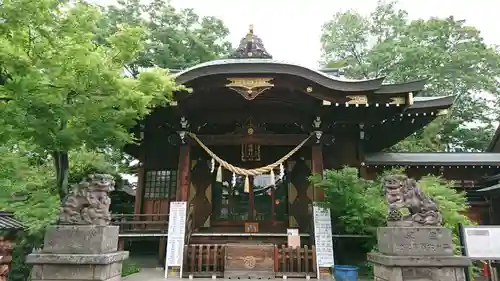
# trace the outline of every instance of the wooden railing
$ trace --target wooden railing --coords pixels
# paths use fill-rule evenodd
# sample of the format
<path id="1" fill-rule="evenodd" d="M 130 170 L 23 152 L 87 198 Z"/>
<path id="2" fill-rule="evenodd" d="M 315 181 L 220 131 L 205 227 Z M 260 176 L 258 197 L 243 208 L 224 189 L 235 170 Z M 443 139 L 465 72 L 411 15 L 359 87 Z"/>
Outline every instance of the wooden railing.
<path id="1" fill-rule="evenodd" d="M 275 271 L 277 277 L 281 277 L 286 276 L 287 278 L 300 277 L 316 277 L 317 272 L 316 257 L 316 251 L 315 246 L 309 247 L 306 245 L 300 248 L 295 248 L 285 247 L 284 245 L 280 248 L 275 248 Z"/>
<path id="2" fill-rule="evenodd" d="M 168 230 L 168 214 L 113 214 L 111 224 L 116 225 L 120 227 L 120 233 L 134 233 L 143 232 L 166 233 Z"/>
<path id="3" fill-rule="evenodd" d="M 186 245 L 184 249 L 184 256 L 183 277 L 198 277 L 202 278 L 213 277 L 223 277 L 225 264 L 225 245 L 219 244 L 196 245 Z M 310 247 L 306 246 L 299 248 L 288 248 L 283 245 L 281 248 L 277 247 L 275 249 L 274 263 L 275 263 L 274 270 L 277 277 L 291 277 L 304 278 L 308 276 L 312 278 L 317 276 L 316 255 L 316 250 L 314 246 Z"/>
<path id="4" fill-rule="evenodd" d="M 186 245 L 184 249 L 184 256 L 183 277 L 210 277 L 214 276 L 219 277 L 223 277 L 225 253 L 225 246 L 218 244 L 213 244 L 209 245 Z"/>

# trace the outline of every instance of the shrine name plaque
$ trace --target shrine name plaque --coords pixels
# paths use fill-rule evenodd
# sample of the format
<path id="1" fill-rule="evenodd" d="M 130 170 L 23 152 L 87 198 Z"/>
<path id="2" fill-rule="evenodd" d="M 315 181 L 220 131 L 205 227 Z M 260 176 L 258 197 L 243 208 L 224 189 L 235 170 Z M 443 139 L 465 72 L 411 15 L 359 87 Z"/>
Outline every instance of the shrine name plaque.
<path id="1" fill-rule="evenodd" d="M 268 279 L 275 278 L 274 265 L 274 251 L 275 247 L 273 244 L 227 243 L 225 250 L 226 259 L 225 261 L 224 278 L 255 279 Z"/>

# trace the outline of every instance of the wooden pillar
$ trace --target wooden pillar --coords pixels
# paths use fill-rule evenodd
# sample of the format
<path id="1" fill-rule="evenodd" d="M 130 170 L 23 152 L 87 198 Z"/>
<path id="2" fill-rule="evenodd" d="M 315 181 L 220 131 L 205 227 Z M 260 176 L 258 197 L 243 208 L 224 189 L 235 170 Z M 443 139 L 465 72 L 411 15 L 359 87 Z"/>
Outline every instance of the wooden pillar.
<path id="1" fill-rule="evenodd" d="M 176 201 L 188 201 L 189 197 L 190 177 L 190 145 L 182 145 L 179 152 L 178 169 L 177 190 L 176 197 Z"/>
<path id="2" fill-rule="evenodd" d="M 141 145 L 139 154 L 138 173 L 138 179 L 136 192 L 135 197 L 134 210 L 134 214 L 141 214 L 142 210 L 143 197 L 144 191 L 144 183 L 145 171 L 144 166 L 145 154 Z M 138 219 L 140 217 L 134 217 Z"/>
<path id="3" fill-rule="evenodd" d="M 119 237 L 118 242 L 118 250 L 120 251 L 124 251 L 125 247 L 125 238 L 123 237 Z"/>
<path id="4" fill-rule="evenodd" d="M 323 176 L 323 172 L 324 168 L 323 163 L 323 153 L 322 146 L 320 145 L 313 145 L 312 148 L 312 160 L 311 167 L 312 173 L 318 174 L 322 176 Z M 324 195 L 322 190 L 315 188 L 314 191 L 314 200 L 316 201 L 324 199 Z"/>
<path id="5" fill-rule="evenodd" d="M 359 171 L 359 177 L 363 178 L 364 179 L 368 179 L 369 175 L 365 163 L 364 138 L 365 140 L 364 124 L 360 124 L 359 127 L 359 137 L 357 143 L 357 156 Z"/>
<path id="6" fill-rule="evenodd" d="M 161 236 L 159 240 L 158 258 L 158 262 L 160 266 L 164 266 L 165 264 L 166 246 L 166 240 L 167 240 L 165 236 Z"/>

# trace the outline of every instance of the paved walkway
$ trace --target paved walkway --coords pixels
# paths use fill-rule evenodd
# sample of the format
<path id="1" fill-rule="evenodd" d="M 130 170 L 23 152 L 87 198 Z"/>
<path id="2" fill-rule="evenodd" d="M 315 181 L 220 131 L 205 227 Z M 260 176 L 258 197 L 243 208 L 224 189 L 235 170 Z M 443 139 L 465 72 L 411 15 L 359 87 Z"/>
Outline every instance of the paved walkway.
<path id="1" fill-rule="evenodd" d="M 172 278 L 164 279 L 164 272 L 163 268 L 144 268 L 138 273 L 129 276 L 122 279 L 122 280 L 127 281 L 160 281 L 171 280 L 173 281 L 190 280 L 187 278 L 182 279 L 178 278 Z M 205 278 L 196 278 L 195 281 L 207 281 L 213 279 Z M 287 279 L 290 280 L 301 280 L 303 281 L 307 279 L 303 278 L 301 279 Z M 369 281 L 366 279 L 359 279 L 359 281 Z M 225 279 L 219 278 L 215 280 L 223 280 Z M 281 280 L 281 278 L 278 278 L 274 280 Z M 235 281 L 232 278 L 231 281 Z M 313 280 L 318 280 L 316 279 L 310 279 Z"/>

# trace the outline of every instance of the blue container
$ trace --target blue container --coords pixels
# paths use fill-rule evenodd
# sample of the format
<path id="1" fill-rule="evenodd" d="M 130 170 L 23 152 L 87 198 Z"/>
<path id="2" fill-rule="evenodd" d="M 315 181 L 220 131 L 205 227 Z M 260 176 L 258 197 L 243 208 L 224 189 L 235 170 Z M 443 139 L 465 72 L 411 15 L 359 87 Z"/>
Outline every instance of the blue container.
<path id="1" fill-rule="evenodd" d="M 335 265 L 333 268 L 334 276 L 336 281 L 357 281 L 358 279 L 358 273 L 359 267 L 355 266 L 345 265 Z"/>

